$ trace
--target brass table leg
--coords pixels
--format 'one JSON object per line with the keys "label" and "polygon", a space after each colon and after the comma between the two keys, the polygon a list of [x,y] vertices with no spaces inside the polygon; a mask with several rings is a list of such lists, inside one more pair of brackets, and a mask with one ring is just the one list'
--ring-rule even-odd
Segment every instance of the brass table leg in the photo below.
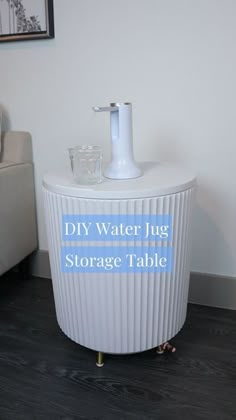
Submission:
{"label": "brass table leg", "polygon": [[164,351],[161,345],[159,345],[158,347],[157,345],[156,352],[158,354],[163,354],[164,352]]}
{"label": "brass table leg", "polygon": [[103,359],[103,354],[102,352],[98,352],[97,355],[96,362],[96,366],[99,367],[103,367],[104,364]]}

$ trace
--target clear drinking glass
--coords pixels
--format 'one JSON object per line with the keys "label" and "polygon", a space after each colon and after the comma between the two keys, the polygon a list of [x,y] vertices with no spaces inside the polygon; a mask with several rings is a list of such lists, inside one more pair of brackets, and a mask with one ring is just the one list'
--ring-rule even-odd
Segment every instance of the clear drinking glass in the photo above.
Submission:
{"label": "clear drinking glass", "polygon": [[93,184],[100,183],[102,179],[102,174],[101,170],[102,164],[102,148],[98,146],[86,145],[79,146],[68,148],[72,171],[75,182],[79,184]]}

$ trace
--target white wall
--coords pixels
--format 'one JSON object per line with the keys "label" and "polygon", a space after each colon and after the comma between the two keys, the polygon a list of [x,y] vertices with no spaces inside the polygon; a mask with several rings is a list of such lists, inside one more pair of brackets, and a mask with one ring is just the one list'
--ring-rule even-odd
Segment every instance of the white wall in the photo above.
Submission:
{"label": "white wall", "polygon": [[18,130],[27,130],[32,133],[35,167],[40,249],[47,249],[42,200],[41,184],[43,173],[68,165],[66,148],[77,143],[98,143],[106,148],[105,156],[109,157],[109,120],[106,114],[95,115],[90,108],[95,105],[105,105],[112,101],[132,101],[133,107],[135,152],[138,159],[166,159],[190,166],[197,172],[199,181],[194,226],[192,270],[202,272],[230,275],[236,275],[236,237],[235,233],[236,197],[236,77],[236,24],[236,0],[81,0],[54,0],[56,40],[0,44],[0,101],[5,110],[5,127]]}

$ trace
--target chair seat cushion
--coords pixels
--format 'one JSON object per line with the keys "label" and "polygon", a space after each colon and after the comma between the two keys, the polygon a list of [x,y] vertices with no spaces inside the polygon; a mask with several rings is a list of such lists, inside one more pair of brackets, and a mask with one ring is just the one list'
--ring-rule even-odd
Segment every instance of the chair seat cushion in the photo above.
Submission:
{"label": "chair seat cushion", "polygon": [[0,162],[0,170],[4,168],[8,168],[7,167],[18,165],[14,162],[9,162],[11,161],[7,162]]}

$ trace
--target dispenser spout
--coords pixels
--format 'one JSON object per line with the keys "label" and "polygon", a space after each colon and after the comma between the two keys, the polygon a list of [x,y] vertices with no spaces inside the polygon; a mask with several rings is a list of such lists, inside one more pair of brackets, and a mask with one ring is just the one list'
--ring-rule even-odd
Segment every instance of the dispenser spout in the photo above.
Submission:
{"label": "dispenser spout", "polygon": [[110,112],[117,111],[118,109],[118,107],[116,106],[110,106],[108,107],[93,107],[92,109],[96,112],[105,112],[103,111],[107,112],[106,111]]}

